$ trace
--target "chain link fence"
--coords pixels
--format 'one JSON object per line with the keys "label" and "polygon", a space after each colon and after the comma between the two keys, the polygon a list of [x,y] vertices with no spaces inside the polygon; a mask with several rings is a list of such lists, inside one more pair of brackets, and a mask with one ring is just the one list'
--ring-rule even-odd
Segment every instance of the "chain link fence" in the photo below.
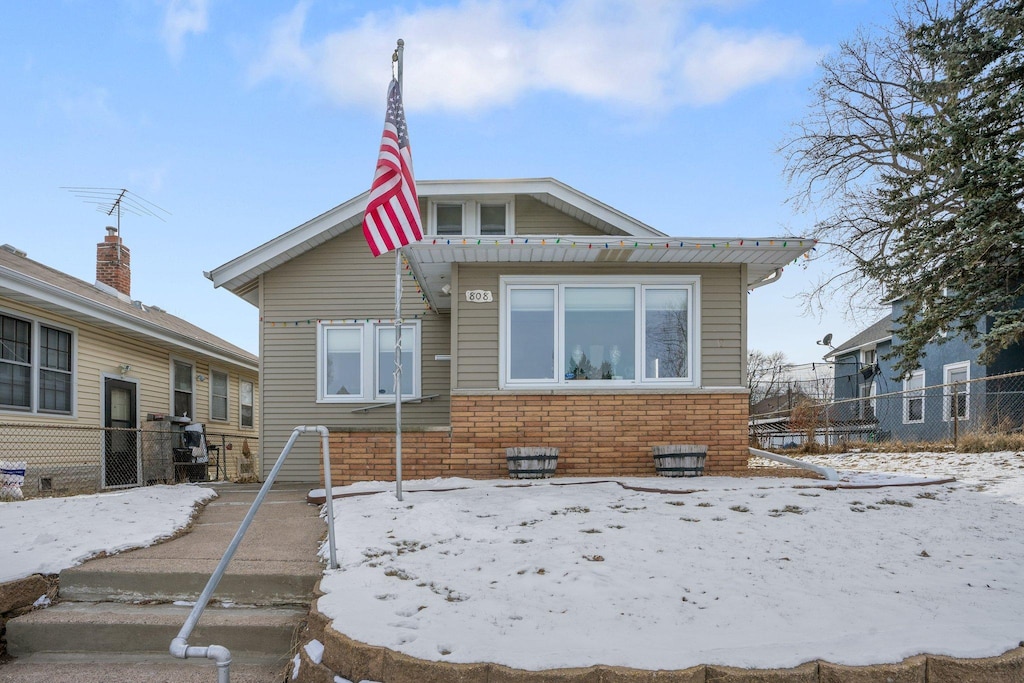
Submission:
{"label": "chain link fence", "polygon": [[838,400],[817,399],[791,387],[770,410],[750,413],[749,434],[752,443],[767,449],[796,448],[812,443],[826,448],[861,442],[943,443],[958,447],[967,439],[983,439],[1009,435],[1024,436],[1024,371],[1001,375],[904,389],[881,393],[875,388],[857,398]]}
{"label": "chain link fence", "polygon": [[124,429],[65,425],[0,423],[0,466],[6,472],[18,472],[20,494],[27,498],[72,495],[116,488],[204,481],[256,481],[258,437],[253,435],[205,430],[204,439],[186,436],[186,431],[159,423],[147,423],[140,429]]}

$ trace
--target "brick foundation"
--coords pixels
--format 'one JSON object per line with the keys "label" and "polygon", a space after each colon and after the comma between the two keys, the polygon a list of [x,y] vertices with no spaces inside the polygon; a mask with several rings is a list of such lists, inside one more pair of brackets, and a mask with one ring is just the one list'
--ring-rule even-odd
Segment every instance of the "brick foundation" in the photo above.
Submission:
{"label": "brick foundation", "polygon": [[[403,478],[414,479],[455,476],[480,479],[507,477],[505,448],[516,446],[559,447],[557,476],[650,476],[655,474],[651,446],[675,444],[707,444],[706,473],[716,475],[744,472],[749,455],[747,436],[747,397],[745,393],[500,394],[451,396],[451,429],[403,430]],[[332,484],[343,485],[357,481],[394,479],[394,433],[390,431],[331,431]]]}

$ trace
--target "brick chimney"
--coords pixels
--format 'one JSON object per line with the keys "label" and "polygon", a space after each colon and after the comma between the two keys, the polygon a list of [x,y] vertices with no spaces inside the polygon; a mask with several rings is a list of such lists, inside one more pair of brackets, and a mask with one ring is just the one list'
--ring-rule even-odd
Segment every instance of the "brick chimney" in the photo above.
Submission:
{"label": "brick chimney", "polygon": [[108,234],[97,246],[96,277],[97,282],[107,285],[130,298],[131,281],[130,262],[130,250],[122,244],[117,228],[108,226],[106,229]]}

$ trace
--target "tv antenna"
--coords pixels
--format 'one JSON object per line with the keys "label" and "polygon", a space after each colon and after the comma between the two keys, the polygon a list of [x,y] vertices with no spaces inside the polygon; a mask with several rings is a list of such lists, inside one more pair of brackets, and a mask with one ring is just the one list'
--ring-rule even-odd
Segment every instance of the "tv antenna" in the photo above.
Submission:
{"label": "tv antenna", "polygon": [[170,216],[170,212],[139,196],[125,188],[81,187],[62,187],[87,203],[95,205],[96,210],[108,216],[116,216],[116,224],[117,234],[120,235],[120,224],[122,212],[138,216],[151,217],[166,222],[164,215]]}

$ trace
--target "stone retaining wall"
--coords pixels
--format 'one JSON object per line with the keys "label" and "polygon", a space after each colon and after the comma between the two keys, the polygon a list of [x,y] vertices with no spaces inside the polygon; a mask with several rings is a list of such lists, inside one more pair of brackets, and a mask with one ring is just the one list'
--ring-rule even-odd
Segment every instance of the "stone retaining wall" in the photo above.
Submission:
{"label": "stone retaining wall", "polygon": [[[997,657],[968,659],[929,655],[914,656],[897,663],[866,666],[845,666],[818,660],[788,669],[744,669],[711,665],[704,665],[676,671],[651,671],[605,666],[539,671],[526,671],[491,663],[465,664],[421,660],[381,647],[358,642],[334,630],[329,619],[320,613],[314,600],[305,632],[300,637],[300,667],[296,680],[300,683],[334,683],[334,676],[339,675],[353,681],[372,681],[380,683],[1021,683],[1024,679],[1024,644]],[[323,660],[319,663],[312,662],[302,647],[314,638],[324,644]]]}

